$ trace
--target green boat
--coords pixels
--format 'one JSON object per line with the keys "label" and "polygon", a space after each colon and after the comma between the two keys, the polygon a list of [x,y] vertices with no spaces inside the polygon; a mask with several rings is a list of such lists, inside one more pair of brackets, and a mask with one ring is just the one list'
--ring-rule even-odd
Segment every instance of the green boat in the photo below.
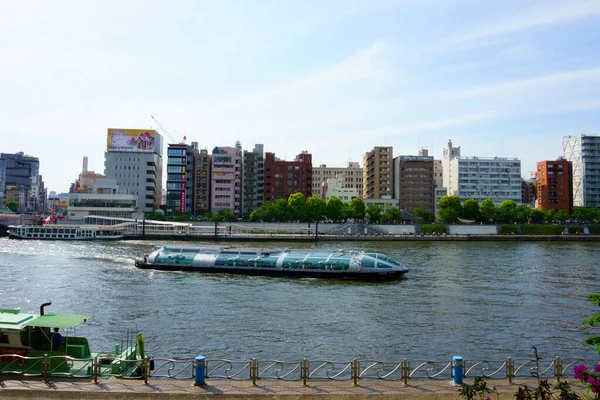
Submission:
{"label": "green boat", "polygon": [[115,346],[115,351],[91,351],[87,338],[75,335],[76,327],[86,322],[91,316],[78,314],[46,313],[45,308],[53,303],[48,302],[41,305],[39,314],[22,313],[19,309],[0,308],[0,374],[17,374],[22,376],[105,377],[131,377],[139,374],[142,362],[145,356],[143,348],[144,340],[143,335],[132,331],[128,332],[124,340]]}

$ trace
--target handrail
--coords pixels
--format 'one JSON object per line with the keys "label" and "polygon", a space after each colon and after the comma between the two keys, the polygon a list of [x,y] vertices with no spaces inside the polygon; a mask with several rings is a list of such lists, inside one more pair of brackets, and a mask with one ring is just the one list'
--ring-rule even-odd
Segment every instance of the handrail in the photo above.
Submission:
{"label": "handrail", "polygon": [[[360,381],[373,381],[377,380],[403,382],[406,386],[410,380],[453,380],[452,360],[413,360],[391,361],[369,360],[336,361],[303,359],[299,361],[259,360],[254,359],[238,361],[223,359],[206,360],[205,378],[219,380],[249,380],[255,386],[258,380],[295,381],[308,385],[309,381],[348,381],[355,385],[359,385]],[[91,358],[79,359],[64,355],[28,357],[15,354],[0,354],[0,375],[18,375],[22,378],[33,377],[41,377],[46,381],[52,378],[92,378],[95,383],[104,378],[133,379],[140,379],[147,383],[149,379],[195,379],[194,359],[153,358],[149,357],[131,360],[108,354]],[[600,363],[598,360],[586,360],[581,358],[563,359],[559,357],[545,361],[532,359],[516,360],[510,357],[505,360],[478,360],[464,363],[464,378],[483,377],[487,379],[506,379],[512,384],[516,378],[529,379],[533,378],[554,379],[558,382],[565,378],[573,378],[573,367],[579,363],[592,367]]]}

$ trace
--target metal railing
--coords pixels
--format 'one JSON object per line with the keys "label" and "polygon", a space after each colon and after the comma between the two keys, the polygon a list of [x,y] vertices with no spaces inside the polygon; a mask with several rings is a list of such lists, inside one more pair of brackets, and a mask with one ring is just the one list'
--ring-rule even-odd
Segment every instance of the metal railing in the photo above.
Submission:
{"label": "metal railing", "polygon": [[[390,361],[356,360],[339,362],[326,360],[305,360],[295,361],[261,360],[236,361],[223,359],[206,360],[205,379],[224,380],[249,381],[255,386],[259,380],[284,381],[296,381],[306,385],[311,381],[347,381],[359,386],[360,381],[371,381],[380,380],[401,382],[407,386],[411,380],[454,380],[453,361],[415,360]],[[54,356],[28,357],[17,355],[0,355],[0,381],[4,375],[19,375],[23,377],[41,377],[45,380],[55,377],[90,378],[96,382],[104,378],[139,379],[147,383],[149,379],[167,379],[194,380],[196,371],[194,359],[147,358],[134,360],[123,359],[112,355],[108,357],[103,355],[88,359],[79,359],[67,356]],[[567,378],[573,378],[573,367],[581,363],[591,367],[598,364],[599,360],[571,359],[556,358],[547,360],[535,359],[520,359],[464,361],[463,378],[483,377],[487,379],[505,379],[512,383],[517,379],[553,379],[557,381]]]}

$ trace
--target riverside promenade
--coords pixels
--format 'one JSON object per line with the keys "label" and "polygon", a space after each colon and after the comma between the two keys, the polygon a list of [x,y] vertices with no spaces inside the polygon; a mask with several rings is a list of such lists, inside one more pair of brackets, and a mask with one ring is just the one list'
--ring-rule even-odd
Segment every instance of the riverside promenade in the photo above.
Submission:
{"label": "riverside promenade", "polygon": [[[368,399],[385,400],[389,399],[408,400],[460,400],[459,387],[448,381],[437,381],[427,380],[410,382],[409,386],[399,382],[379,381],[361,382],[360,386],[354,386],[348,382],[331,381],[313,382],[306,386],[295,382],[270,381],[260,382],[255,387],[249,381],[213,380],[203,386],[196,386],[189,380],[184,381],[170,380],[152,381],[147,384],[140,380],[112,380],[100,381],[96,384],[88,380],[52,380],[48,382],[41,380],[4,380],[0,376],[0,399],[111,399],[171,399],[175,400],[196,399],[260,399],[269,398],[281,400],[300,399],[304,400],[317,399],[355,400]],[[506,380],[488,380],[488,386],[493,392],[489,394],[491,399],[514,399],[519,386],[527,385],[532,390],[537,387],[537,380],[521,380],[511,384]],[[586,393],[586,387],[579,381],[567,380],[573,389],[579,393]],[[473,382],[465,381],[468,385]],[[552,385],[557,382],[549,381]]]}

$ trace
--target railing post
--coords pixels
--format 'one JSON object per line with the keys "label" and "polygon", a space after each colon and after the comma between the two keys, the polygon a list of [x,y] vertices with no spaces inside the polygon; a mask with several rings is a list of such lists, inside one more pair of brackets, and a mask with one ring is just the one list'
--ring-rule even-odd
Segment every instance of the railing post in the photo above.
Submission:
{"label": "railing post", "polygon": [[509,383],[513,384],[514,372],[514,362],[512,358],[510,356],[507,361],[506,368],[506,373]]}
{"label": "railing post", "polygon": [[309,374],[308,360],[304,359],[303,358],[301,370],[301,374],[304,386],[307,386],[307,382]]}
{"label": "railing post", "polygon": [[142,366],[144,383],[147,384],[148,384],[148,373],[149,369],[148,364],[149,364],[148,359],[148,357],[145,357],[142,362]]}
{"label": "railing post", "polygon": [[359,363],[355,358],[352,363],[351,373],[353,381],[354,386],[358,386],[358,381],[360,372],[360,368]]}
{"label": "railing post", "polygon": [[560,380],[562,376],[562,362],[561,358],[557,356],[555,361],[555,365],[554,369],[555,377],[558,383]]}
{"label": "railing post", "polygon": [[258,372],[258,363],[256,359],[254,357],[251,361],[250,370],[250,376],[252,383],[253,387],[254,386],[258,385],[256,383]]}
{"label": "railing post", "polygon": [[410,374],[410,362],[405,358],[402,363],[402,376],[404,383],[404,385],[408,385],[408,381]]}
{"label": "railing post", "polygon": [[464,372],[464,360],[462,356],[454,356],[453,359],[453,380],[455,385],[461,385],[463,384]]}
{"label": "railing post", "polygon": [[99,366],[98,360],[98,356],[97,356],[93,358],[92,365],[92,372],[94,383],[97,384],[98,382],[98,364]]}
{"label": "railing post", "polygon": [[48,354],[44,354],[42,362],[42,375],[45,382],[47,382],[48,379],[47,375],[48,365],[49,360],[48,359]]}

